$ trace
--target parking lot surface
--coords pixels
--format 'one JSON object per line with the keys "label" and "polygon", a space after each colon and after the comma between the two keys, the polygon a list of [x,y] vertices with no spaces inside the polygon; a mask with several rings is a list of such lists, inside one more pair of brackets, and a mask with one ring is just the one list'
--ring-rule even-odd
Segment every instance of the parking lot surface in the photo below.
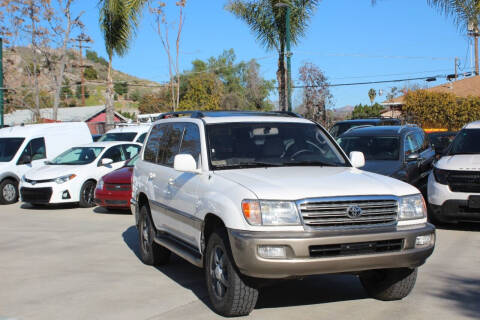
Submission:
{"label": "parking lot surface", "polygon": [[[210,319],[221,318],[210,309],[202,270],[175,256],[169,265],[157,268],[144,265],[138,258],[137,231],[131,214],[119,212],[108,213],[102,209],[54,208],[32,208],[25,205],[0,206],[0,319]],[[415,290],[403,301],[381,302],[367,297],[356,277],[348,275],[334,276],[330,275],[309,277],[302,280],[286,281],[262,290],[256,308],[248,318],[255,319],[391,319],[478,319],[480,314],[480,225],[461,225],[437,230],[437,245],[433,255],[420,270]]]}

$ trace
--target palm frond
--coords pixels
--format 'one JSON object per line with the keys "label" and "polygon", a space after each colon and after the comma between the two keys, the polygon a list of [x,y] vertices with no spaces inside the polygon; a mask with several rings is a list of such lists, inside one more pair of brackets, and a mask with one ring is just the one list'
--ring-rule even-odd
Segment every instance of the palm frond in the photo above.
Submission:
{"label": "palm frond", "polygon": [[473,23],[473,25],[478,26],[480,19],[480,0],[427,0],[427,3],[432,7],[436,8],[443,14],[448,17],[452,18],[459,29],[463,31],[466,29],[469,23]]}

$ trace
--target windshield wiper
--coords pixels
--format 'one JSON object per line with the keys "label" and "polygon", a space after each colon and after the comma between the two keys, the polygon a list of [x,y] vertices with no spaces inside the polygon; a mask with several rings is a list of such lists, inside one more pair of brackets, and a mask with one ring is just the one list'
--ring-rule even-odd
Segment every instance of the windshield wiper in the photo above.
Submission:
{"label": "windshield wiper", "polygon": [[215,166],[219,169],[237,169],[246,168],[265,167],[277,167],[285,165],[282,163],[261,162],[244,162],[246,163],[242,163],[229,165]]}
{"label": "windshield wiper", "polygon": [[341,165],[337,163],[324,162],[320,161],[319,161],[304,161],[300,162],[287,162],[282,165],[289,166],[325,166],[336,167]]}

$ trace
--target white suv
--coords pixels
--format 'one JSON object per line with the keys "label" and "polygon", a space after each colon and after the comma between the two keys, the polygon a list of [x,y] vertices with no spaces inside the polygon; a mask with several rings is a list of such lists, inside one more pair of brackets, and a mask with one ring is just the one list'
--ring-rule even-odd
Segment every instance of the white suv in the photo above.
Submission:
{"label": "white suv", "polygon": [[388,177],[361,171],[355,167],[364,165],[363,153],[351,152],[350,160],[321,126],[292,114],[248,112],[192,112],[190,116],[165,119],[154,123],[142,151],[141,157],[135,166],[133,178],[132,206],[139,234],[141,257],[145,264],[166,264],[171,251],[205,270],[207,288],[214,311],[226,316],[246,315],[254,308],[263,279],[280,279],[327,273],[351,273],[358,274],[369,295],[384,300],[396,300],[407,296],[414,286],[418,268],[434,252],[435,228],[427,223],[425,203],[419,191],[410,185]]}
{"label": "white suv", "polygon": [[430,209],[430,217],[435,222],[480,221],[480,120],[466,125],[457,135],[452,142],[444,156],[435,164],[434,169],[429,177],[428,186],[428,197]]}

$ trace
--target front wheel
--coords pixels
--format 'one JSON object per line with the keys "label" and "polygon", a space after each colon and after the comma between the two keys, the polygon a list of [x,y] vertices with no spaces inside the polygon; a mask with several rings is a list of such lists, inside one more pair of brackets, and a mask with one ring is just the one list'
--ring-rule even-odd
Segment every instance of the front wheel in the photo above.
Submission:
{"label": "front wheel", "polygon": [[400,268],[398,269],[393,269],[373,270],[367,271],[361,274],[360,277],[361,282],[364,288],[371,297],[381,300],[387,301],[400,300],[407,296],[412,290],[416,282],[417,272],[417,268],[412,269],[406,268]]}
{"label": "front wheel", "polygon": [[3,204],[12,204],[18,201],[19,194],[18,191],[18,184],[15,180],[9,179],[4,179],[0,184],[0,203]]}
{"label": "front wheel", "polygon": [[95,190],[96,186],[96,182],[91,180],[85,182],[82,186],[80,193],[79,204],[80,207],[84,208],[88,208],[96,206],[94,199]]}
{"label": "front wheel", "polygon": [[222,315],[227,317],[248,315],[254,308],[258,298],[258,289],[247,284],[234,265],[230,249],[227,234],[222,229],[216,231],[209,237],[206,252],[205,271],[207,288],[211,302],[215,311]]}

